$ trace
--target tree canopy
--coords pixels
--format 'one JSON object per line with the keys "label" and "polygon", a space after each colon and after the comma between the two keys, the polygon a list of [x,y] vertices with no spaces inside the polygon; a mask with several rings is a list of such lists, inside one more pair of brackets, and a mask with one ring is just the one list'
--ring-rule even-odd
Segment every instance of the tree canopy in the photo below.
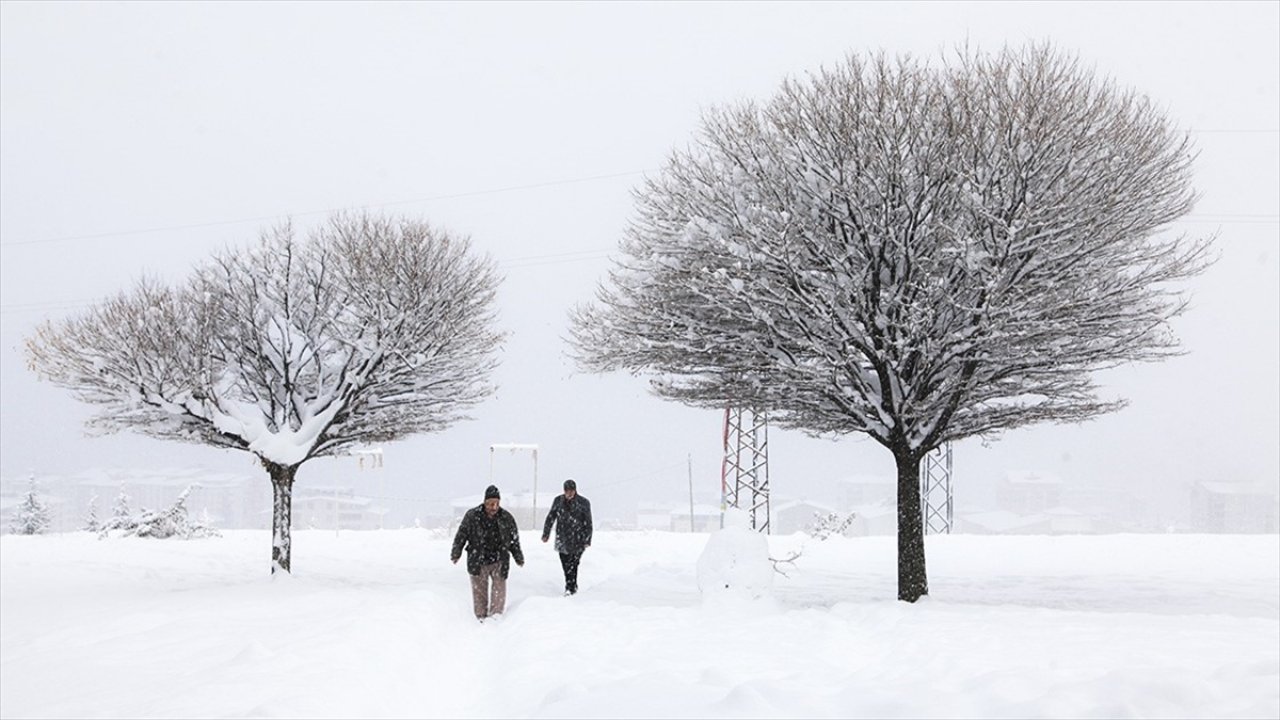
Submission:
{"label": "tree canopy", "polygon": [[[767,103],[744,102],[713,110],[705,117],[700,136],[637,191],[635,216],[622,238],[620,258],[592,302],[572,311],[573,344],[580,366],[593,371],[623,370],[650,375],[656,394],[695,406],[766,409],[778,423],[814,434],[864,433],[892,451],[899,467],[899,531],[919,534],[918,461],[944,442],[1045,421],[1080,421],[1122,406],[1122,400],[1101,398],[1092,373],[1124,362],[1161,359],[1179,351],[1168,322],[1187,307],[1175,283],[1204,269],[1208,240],[1168,234],[1169,225],[1193,207],[1190,142],[1149,98],[1096,77],[1076,59],[1043,45],[987,55],[965,50],[936,65],[913,58],[857,57],[784,85]],[[922,544],[917,543],[920,564],[904,600],[925,593]]]}
{"label": "tree canopy", "polygon": [[90,423],[100,431],[132,430],[151,436],[252,452],[262,461],[276,485],[277,565],[288,570],[288,491],[298,466],[310,458],[342,454],[359,445],[445,429],[494,391],[488,381],[502,337],[494,328],[494,298],[499,280],[493,260],[472,254],[469,241],[416,220],[340,214],[302,240],[289,223],[265,231],[254,248],[224,252],[198,267],[186,283],[171,286],[149,279],[70,318],[45,323],[27,342],[27,358],[35,372],[101,409]]}

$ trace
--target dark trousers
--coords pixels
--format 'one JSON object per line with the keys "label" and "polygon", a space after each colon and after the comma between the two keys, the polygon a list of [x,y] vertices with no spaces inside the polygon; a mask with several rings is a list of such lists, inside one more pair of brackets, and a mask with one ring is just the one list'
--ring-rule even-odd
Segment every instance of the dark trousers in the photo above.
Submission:
{"label": "dark trousers", "polygon": [[565,589],[567,593],[576,593],[578,586],[578,581],[577,576],[583,549],[559,554],[565,578]]}

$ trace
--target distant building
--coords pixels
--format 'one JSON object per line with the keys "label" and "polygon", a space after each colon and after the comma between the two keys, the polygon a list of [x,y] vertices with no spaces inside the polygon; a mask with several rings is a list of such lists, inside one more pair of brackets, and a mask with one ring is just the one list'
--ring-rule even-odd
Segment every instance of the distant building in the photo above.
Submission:
{"label": "distant building", "polygon": [[850,507],[866,505],[874,505],[885,501],[896,502],[896,478],[878,475],[851,475],[837,481],[839,498],[839,504],[843,507]]}
{"label": "distant building", "polygon": [[308,487],[304,493],[295,492],[292,499],[291,510],[292,527],[297,528],[348,530],[371,530],[383,528],[388,509],[374,504],[372,499],[356,496],[351,487]]}
{"label": "distant building", "polygon": [[1107,523],[1066,506],[1058,506],[1046,509],[1042,514],[1049,518],[1051,534],[1093,534],[1107,528]]}
{"label": "distant building", "polygon": [[1278,529],[1277,517],[1280,513],[1276,489],[1257,483],[1199,482],[1191,488],[1191,527],[1194,532],[1223,533],[1276,533]]}
{"label": "distant building", "polygon": [[452,507],[445,502],[420,502],[418,509],[413,515],[412,526],[430,529],[439,529],[448,528],[457,524],[454,516]]}
{"label": "distant building", "polygon": [[720,529],[722,512],[719,504],[697,503],[692,506],[692,523],[689,503],[664,503],[644,502],[637,506],[634,528],[638,530],[651,530],[669,532],[712,532]]}
{"label": "distant building", "polygon": [[811,529],[820,518],[835,512],[834,508],[826,505],[803,500],[790,500],[773,503],[771,509],[770,530],[772,534],[786,535]]}
{"label": "distant building", "polygon": [[[98,468],[71,475],[37,475],[39,497],[50,505],[53,532],[75,531],[83,527],[92,497],[97,496],[96,511],[99,521],[110,517],[117,496],[123,491],[128,497],[132,512],[163,509],[173,504],[185,488],[195,486],[187,500],[187,508],[192,517],[206,516],[215,527],[226,529],[270,527],[272,501],[270,484],[264,474],[211,472],[199,467],[155,468]],[[9,523],[10,507],[28,488],[28,476],[2,478],[0,482],[0,522]]]}
{"label": "distant building", "polygon": [[866,503],[850,507],[847,511],[854,512],[854,518],[843,534],[847,537],[857,537],[891,535],[896,534],[897,528],[897,509],[896,500],[892,499],[871,503]]}
{"label": "distant building", "polygon": [[635,527],[640,530],[658,530],[667,531],[671,530],[673,508],[668,505],[653,503],[640,503],[637,508]]}
{"label": "distant building", "polygon": [[720,529],[722,516],[720,505],[704,504],[694,504],[692,514],[692,525],[690,520],[691,516],[688,506],[678,507],[670,513],[668,530],[675,532],[692,532],[712,532]]}
{"label": "distant building", "polygon": [[1033,473],[1007,473],[996,485],[996,502],[999,509],[1019,515],[1033,515],[1063,505],[1063,483],[1059,478]]}
{"label": "distant building", "polygon": [[[562,494],[558,492],[538,492],[535,503],[534,495],[531,491],[501,492],[500,506],[512,514],[521,530],[536,530],[540,532],[546,516],[555,497]],[[450,503],[455,525],[460,521],[467,511],[483,503],[483,492],[455,499]]]}
{"label": "distant building", "polygon": [[1049,534],[1053,531],[1049,516],[1038,514],[1025,515],[1004,510],[982,511],[956,514],[954,529],[956,533],[983,535],[1018,534]]}
{"label": "distant building", "polygon": [[957,513],[955,523],[955,532],[965,534],[995,535],[1000,534],[1094,534],[1100,531],[1097,520],[1067,507],[1055,507],[1039,513],[1021,514],[1002,509],[997,510]]}
{"label": "distant building", "polygon": [[1167,513],[1163,513],[1159,503],[1150,499],[1144,499],[1121,487],[1107,486],[1076,486],[1064,488],[1064,505],[1073,512],[1077,511],[1090,519],[1091,532],[1100,533],[1127,532],[1166,532],[1175,519]]}

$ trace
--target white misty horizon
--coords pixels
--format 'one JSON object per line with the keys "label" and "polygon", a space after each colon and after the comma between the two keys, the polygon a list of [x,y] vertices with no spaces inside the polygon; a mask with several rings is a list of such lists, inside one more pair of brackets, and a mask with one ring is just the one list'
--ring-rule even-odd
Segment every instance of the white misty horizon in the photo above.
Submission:
{"label": "white misty horizon", "polygon": [[[539,490],[574,476],[600,513],[625,515],[642,501],[687,502],[690,464],[698,501],[718,498],[721,417],[649,396],[643,378],[583,375],[566,357],[567,312],[592,296],[633,208],[629,190],[690,139],[705,108],[745,98],[767,99],[784,76],[802,74],[853,52],[936,54],[967,40],[984,48],[1045,38],[1153,100],[1190,133],[1200,152],[1194,172],[1202,200],[1175,232],[1217,233],[1218,263],[1190,286],[1192,306],[1174,325],[1188,354],[1163,363],[1118,368],[1100,376],[1108,395],[1129,398],[1129,408],[1079,426],[1040,426],[955,445],[956,502],[977,506],[1010,471],[1054,475],[1072,487],[1113,489],[1148,508],[1164,508],[1199,482],[1280,485],[1280,270],[1275,243],[1280,199],[1280,87],[1277,7],[1249,3],[1097,6],[946,4],[921,8],[878,4],[622,5],[184,6],[3,4],[0,200],[0,473],[7,482],[110,468],[198,467],[209,473],[260,473],[251,456],[124,435],[85,438],[88,408],[26,370],[20,347],[35,325],[128,287],[143,273],[175,283],[218,248],[246,246],[273,217],[308,227],[323,219],[310,211],[368,205],[416,217],[467,236],[499,263],[499,325],[510,334],[497,374],[498,394],[446,432],[385,444],[381,497],[446,499],[481,493],[489,478],[489,444],[532,443],[540,445]],[[776,429],[770,436],[771,483],[777,499],[835,499],[840,478],[893,474],[885,450],[863,438],[816,439]],[[369,496],[373,481],[350,460],[311,461],[299,471],[298,490],[349,485]],[[519,456],[495,463],[499,482],[527,489],[528,466]]]}

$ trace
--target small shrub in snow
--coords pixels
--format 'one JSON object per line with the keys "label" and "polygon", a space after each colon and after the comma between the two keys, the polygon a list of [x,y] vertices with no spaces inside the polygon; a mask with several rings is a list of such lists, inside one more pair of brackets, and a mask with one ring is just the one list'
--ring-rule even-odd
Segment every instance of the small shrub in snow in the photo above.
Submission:
{"label": "small shrub in snow", "polygon": [[851,525],[856,516],[853,512],[845,513],[833,512],[824,514],[815,511],[815,522],[805,531],[812,537],[820,541],[826,540],[830,537],[840,535]]}
{"label": "small shrub in snow", "polygon": [[131,536],[161,538],[175,537],[189,539],[220,536],[220,532],[209,524],[206,517],[200,520],[191,520],[185,502],[193,486],[188,486],[180,495],[173,505],[162,511],[143,510],[138,519],[114,517],[105,524],[99,537],[107,537],[112,530],[118,530],[121,536]]}
{"label": "small shrub in snow", "polygon": [[113,504],[112,516],[100,525],[98,532],[100,537],[105,537],[114,530],[123,533],[128,533],[136,528],[137,523],[132,514],[130,507],[130,499],[122,487]]}
{"label": "small shrub in snow", "polygon": [[97,505],[98,497],[95,493],[90,499],[84,525],[81,529],[91,532],[100,532],[102,523],[97,516]]}
{"label": "small shrub in snow", "polygon": [[28,535],[41,534],[47,531],[51,521],[48,508],[38,497],[35,477],[32,475],[29,480],[29,488],[22,502],[18,507],[11,524],[11,531],[15,534],[23,534]]}

